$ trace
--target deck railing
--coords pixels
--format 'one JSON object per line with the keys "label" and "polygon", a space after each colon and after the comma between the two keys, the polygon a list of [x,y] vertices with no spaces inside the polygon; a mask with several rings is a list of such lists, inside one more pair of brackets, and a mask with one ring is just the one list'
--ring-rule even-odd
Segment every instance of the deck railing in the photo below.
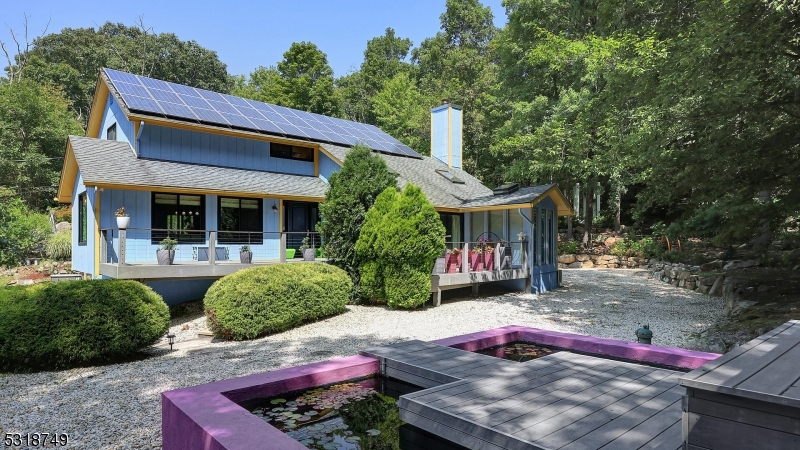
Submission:
{"label": "deck railing", "polygon": [[433,274],[456,273],[467,273],[504,270],[523,268],[527,266],[528,241],[503,241],[501,242],[446,242],[447,251],[442,257],[438,258],[433,270]]}
{"label": "deck railing", "polygon": [[110,228],[101,230],[101,262],[109,264],[127,265],[132,264],[153,264],[157,262],[157,252],[163,239],[168,237],[178,241],[175,250],[174,264],[217,264],[239,262],[241,248],[246,245],[252,254],[252,261],[285,261],[303,257],[300,248],[304,238],[308,238],[310,246],[316,249],[317,256],[321,257],[319,233],[313,232],[236,232],[214,230],[185,230],[142,228],[130,228],[124,229]]}

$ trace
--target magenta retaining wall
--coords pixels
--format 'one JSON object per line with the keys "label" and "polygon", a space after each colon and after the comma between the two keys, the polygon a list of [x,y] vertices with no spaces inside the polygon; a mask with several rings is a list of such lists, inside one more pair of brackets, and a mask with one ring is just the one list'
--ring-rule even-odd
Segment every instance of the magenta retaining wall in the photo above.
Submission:
{"label": "magenta retaining wall", "polygon": [[[249,400],[273,396],[288,392],[375,374],[379,372],[379,360],[364,356],[353,356],[206,384],[162,393],[162,446],[166,450],[304,450],[304,446],[236,404]],[[472,351],[519,340],[527,341],[600,355],[685,368],[694,369],[721,355],[627,342],[518,326],[508,326],[495,329],[433,341],[437,344]]]}

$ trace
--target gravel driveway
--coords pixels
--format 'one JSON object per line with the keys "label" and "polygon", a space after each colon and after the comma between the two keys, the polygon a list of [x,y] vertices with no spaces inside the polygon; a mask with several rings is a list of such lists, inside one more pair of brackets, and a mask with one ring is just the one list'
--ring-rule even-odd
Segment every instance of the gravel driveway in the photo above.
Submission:
{"label": "gravel driveway", "polygon": [[208,348],[181,350],[131,363],[35,374],[0,375],[0,433],[69,433],[70,443],[66,448],[160,448],[160,393],[167,390],[332,358],[356,354],[361,349],[408,339],[431,340],[513,324],[626,340],[635,340],[634,331],[641,323],[650,323],[656,345],[684,346],[690,333],[703,330],[722,317],[722,299],[709,297],[652,280],[644,270],[582,270],[564,271],[564,288],[538,295],[508,294],[488,297],[445,300],[441,307],[409,312],[375,307],[350,306],[345,314],[255,341],[235,343],[227,342],[213,344]]}

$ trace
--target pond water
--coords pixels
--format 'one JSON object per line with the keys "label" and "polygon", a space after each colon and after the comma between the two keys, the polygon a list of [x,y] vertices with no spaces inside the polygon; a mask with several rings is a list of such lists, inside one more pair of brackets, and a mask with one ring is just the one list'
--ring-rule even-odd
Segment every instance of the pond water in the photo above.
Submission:
{"label": "pond water", "polygon": [[504,344],[476,351],[478,353],[499,358],[513,360],[519,362],[523,362],[556,353],[563,350],[548,347],[529,342],[518,341]]}
{"label": "pond water", "polygon": [[381,376],[354,380],[281,395],[277,397],[256,400],[240,404],[249,411],[311,449],[326,450],[374,450],[437,449],[458,450],[465,449],[415,427],[402,423],[396,403],[399,396],[417,391],[421,388],[401,381]]}

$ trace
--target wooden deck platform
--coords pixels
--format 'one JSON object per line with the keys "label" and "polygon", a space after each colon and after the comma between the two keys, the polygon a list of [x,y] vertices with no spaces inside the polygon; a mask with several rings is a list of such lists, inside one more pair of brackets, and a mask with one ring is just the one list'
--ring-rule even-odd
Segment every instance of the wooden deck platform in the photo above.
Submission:
{"label": "wooden deck platform", "polygon": [[681,425],[681,399],[685,390],[677,384],[681,372],[565,352],[560,352],[527,362],[519,363],[421,341],[409,341],[361,352],[380,359],[382,373],[427,388],[412,394],[401,396],[399,402],[401,420],[468,448],[484,450],[617,449],[644,449],[675,450],[682,446]]}
{"label": "wooden deck platform", "polygon": [[762,450],[800,448],[800,321],[792,320],[682,377],[679,383],[686,387],[685,412],[683,436],[688,449],[725,449],[729,448]]}

